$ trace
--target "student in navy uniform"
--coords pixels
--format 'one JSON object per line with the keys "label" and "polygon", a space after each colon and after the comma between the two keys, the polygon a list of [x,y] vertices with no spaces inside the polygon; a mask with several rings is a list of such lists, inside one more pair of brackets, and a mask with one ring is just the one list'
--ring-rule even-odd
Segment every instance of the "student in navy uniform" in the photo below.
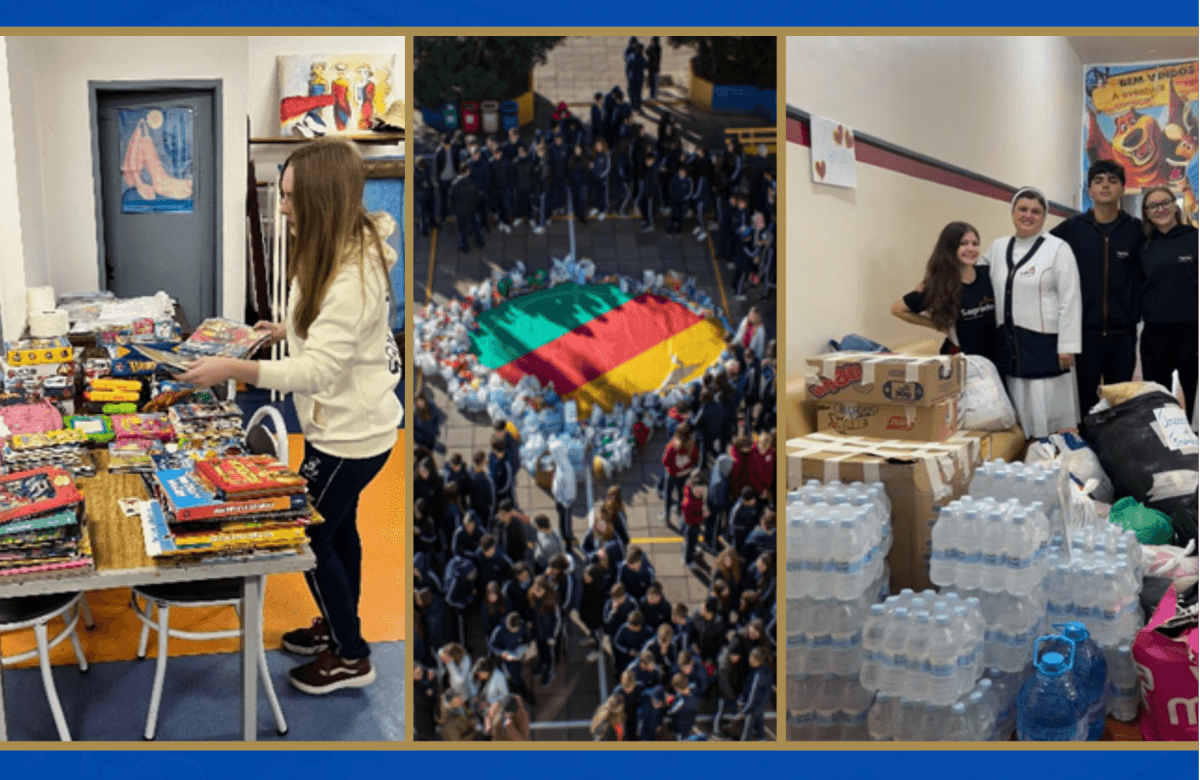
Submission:
{"label": "student in navy uniform", "polygon": [[618,144],[612,156],[611,166],[617,186],[617,196],[619,203],[617,210],[618,215],[624,217],[633,202],[636,188],[635,188],[631,155],[631,145],[629,140],[621,139]]}
{"label": "student in navy uniform", "polygon": [[745,485],[742,490],[739,499],[730,512],[729,525],[729,539],[733,548],[738,551],[743,548],[746,539],[758,523],[762,513],[762,508],[758,502],[758,497],[753,488]]}
{"label": "student in navy uniform", "polygon": [[461,454],[453,453],[447,460],[442,469],[442,475],[443,485],[456,484],[458,487],[459,495],[465,498],[470,494],[470,477],[464,460]]}
{"label": "student in navy uniform", "polygon": [[514,466],[509,455],[506,439],[498,435],[493,435],[491,443],[491,451],[488,457],[489,473],[494,485],[497,509],[505,499],[512,501],[515,509],[514,485],[515,477]]}
{"label": "student in navy uniform", "polygon": [[414,601],[423,620],[425,648],[423,652],[417,652],[413,658],[431,665],[435,664],[433,648],[440,647],[446,642],[446,604],[442,595],[434,592],[428,588],[422,588],[415,593]]}
{"label": "student in navy uniform", "polygon": [[734,137],[727,137],[725,142],[726,150],[723,162],[723,166],[727,173],[728,185],[731,191],[741,191],[740,186],[743,177],[745,165],[745,153],[739,140]]}
{"label": "student in navy uniform", "polygon": [[449,197],[451,208],[455,214],[458,232],[458,243],[460,252],[465,253],[469,251],[468,238],[473,236],[479,248],[484,247],[484,241],[478,220],[478,212],[482,197],[479,188],[468,174],[468,168],[465,163],[459,166],[459,175],[451,184]]}
{"label": "student in navy uniform", "polygon": [[[645,625],[643,617],[639,610],[633,609],[628,615],[624,623],[614,632],[611,642],[615,669],[622,670],[629,666],[634,657],[639,653],[641,649],[655,634]],[[626,601],[633,602],[627,596]]]}
{"label": "student in navy uniform", "polygon": [[617,109],[624,99],[619,86],[615,86],[603,97],[603,129],[604,137],[610,148],[615,147],[618,137],[619,125],[617,117]]}
{"label": "student in navy uniform", "polygon": [[582,224],[587,222],[587,193],[591,164],[582,145],[577,144],[572,147],[572,153],[567,168],[567,175],[570,188],[570,211]]}
{"label": "student in navy uniform", "polygon": [[528,560],[531,556],[531,540],[529,536],[530,528],[524,517],[517,512],[510,498],[503,498],[497,504],[497,513],[494,533],[500,547],[514,564]]}
{"label": "student in navy uniform", "polygon": [[435,711],[438,699],[436,671],[418,662],[414,664],[414,736],[417,741],[432,741],[436,739],[437,733],[435,722]]}
{"label": "student in navy uniform", "polygon": [[670,603],[665,597],[661,583],[656,581],[651,583],[639,601],[639,608],[642,613],[646,623],[651,629],[657,631],[661,625],[670,625],[672,607]]}
{"label": "student in navy uniform", "polygon": [[762,647],[756,647],[749,652],[750,672],[738,701],[738,714],[745,718],[741,740],[748,741],[752,737],[760,741],[765,738],[764,727],[764,713],[772,697],[772,682],[770,670],[766,667],[767,651]]}
{"label": "student in navy uniform", "polygon": [[[765,219],[760,213],[756,213],[751,216],[749,223],[741,231],[741,241],[735,252],[735,272],[732,282],[735,300],[741,301],[746,300],[745,285],[747,279],[759,270],[761,258],[760,254],[759,235],[765,227]],[[739,209],[744,208],[746,204],[745,197],[739,197]]]}
{"label": "student in navy uniform", "polygon": [[604,106],[605,96],[603,92],[595,92],[593,98],[593,103],[590,109],[590,118],[589,129],[590,143],[594,145],[598,140],[602,140],[606,137],[604,120],[605,114]]}
{"label": "student in navy uniform", "polygon": [[722,454],[716,459],[709,481],[706,501],[709,512],[706,520],[704,533],[706,546],[710,554],[715,554],[719,548],[717,539],[725,534],[726,516],[733,504],[733,498],[730,481],[730,476],[734,461],[728,454]]}
{"label": "student in navy uniform", "polygon": [[759,523],[746,538],[742,548],[737,551],[744,560],[756,560],[763,552],[774,552],[776,548],[776,516],[774,511],[766,508],[760,516]]}
{"label": "student in navy uniform", "polygon": [[517,612],[511,612],[503,624],[497,627],[489,638],[489,652],[496,657],[508,680],[510,690],[518,694],[533,706],[535,705],[534,695],[524,682],[522,666],[529,641],[529,636],[523,620]]}
{"label": "student in navy uniform", "polygon": [[1182,214],[1169,188],[1158,186],[1149,188],[1143,196],[1146,241],[1139,254],[1145,281],[1142,291],[1144,327],[1141,336],[1141,356],[1144,380],[1160,383],[1170,390],[1172,373],[1176,369],[1185,395],[1186,414],[1190,417],[1196,410],[1197,378],[1197,228],[1183,224]]}
{"label": "student in navy uniform", "polygon": [[[591,564],[584,568],[582,581],[583,585],[579,605],[579,616],[588,629],[590,642],[580,641],[586,647],[596,646],[603,631],[605,610],[609,593],[603,573],[599,566]],[[595,661],[599,655],[598,651],[594,650],[588,653],[587,661]]]}
{"label": "student in navy uniform", "polygon": [[718,701],[711,732],[714,739],[723,739],[722,722],[726,715],[733,716],[739,711],[738,702],[744,688],[745,675],[743,669],[743,663],[746,651],[740,640],[735,639],[722,649],[717,664],[716,681]]}
{"label": "student in navy uniform", "polygon": [[546,231],[546,223],[554,207],[553,196],[554,189],[553,166],[547,146],[543,143],[537,147],[538,157],[535,173],[536,189],[534,200],[534,215],[530,218],[533,225],[532,232],[536,235],[543,235]]}
{"label": "student in navy uniform", "polygon": [[649,99],[657,101],[658,97],[658,76],[661,68],[662,48],[658,36],[653,36],[649,45],[646,49],[646,64],[647,70]]}
{"label": "student in navy uniform", "polygon": [[703,469],[707,464],[714,447],[722,439],[722,432],[727,422],[724,407],[717,401],[714,389],[710,388],[701,391],[698,407],[689,420],[695,434],[699,458],[696,468]]}
{"label": "student in navy uniform", "polygon": [[538,576],[534,580],[528,592],[528,601],[530,606],[538,655],[538,661],[534,671],[534,676],[539,677],[541,685],[548,686],[554,675],[554,667],[553,647],[561,628],[561,611],[556,592],[545,576]]}
{"label": "student in navy uniform", "polygon": [[518,156],[518,149],[525,146],[520,137],[520,131],[518,127],[513,127],[509,129],[507,138],[502,145],[502,154],[507,159],[510,164],[514,163]]}
{"label": "student in navy uniform", "polygon": [[649,649],[656,641],[653,637],[647,643],[645,648],[638,652],[631,661],[628,668],[633,670],[639,682],[643,688],[649,688],[661,684],[663,676],[660,666],[653,651]]}
{"label": "student in navy uniform", "polygon": [[655,631],[655,636],[643,646],[639,659],[648,654],[655,665],[665,672],[671,669],[674,662],[673,657],[676,653],[674,642],[674,632],[669,622],[659,625]]}
{"label": "student in navy uniform", "polygon": [[669,200],[671,212],[667,234],[676,234],[681,233],[684,214],[694,195],[692,184],[685,166],[679,165],[675,175],[670,180]]}
{"label": "student in navy uniform", "polygon": [[518,612],[527,623],[532,623],[533,616],[528,596],[533,580],[531,569],[524,561],[514,564],[511,577],[501,584],[502,592],[514,611]]}
{"label": "student in navy uniform", "polygon": [[692,650],[704,663],[715,663],[725,640],[726,626],[724,619],[719,613],[719,605],[716,598],[708,596],[697,612],[692,617],[689,638]]}
{"label": "student in navy uniform", "polygon": [[761,432],[773,430],[776,426],[776,376],[775,361],[776,341],[772,339],[767,342],[762,363],[762,378],[760,384],[760,395],[759,410],[753,425],[755,432]]}
{"label": "student in navy uniform", "polygon": [[653,217],[658,181],[658,166],[654,152],[648,152],[644,157],[645,163],[639,185],[637,199],[637,205],[642,218],[642,229],[644,233],[654,230]]}
{"label": "student in navy uniform", "polygon": [[686,740],[693,734],[696,718],[699,712],[699,698],[691,691],[691,683],[685,675],[677,674],[671,680],[675,694],[667,713],[677,740],[681,741]]}
{"label": "student in navy uniform", "polygon": [[[626,596],[625,587],[619,583],[614,583],[609,590],[610,596],[603,607],[603,630],[606,637],[611,641],[618,631],[625,623],[630,614],[636,610],[636,602]],[[622,669],[625,667],[620,665],[617,669]]]}
{"label": "student in navy uniform", "polygon": [[478,559],[480,543],[483,537],[483,532],[478,523],[478,517],[473,510],[469,510],[463,515],[461,525],[454,531],[450,546],[453,555],[465,557],[474,561]]}
{"label": "student in navy uniform", "polygon": [[1144,239],[1141,221],[1123,211],[1121,205],[1126,176],[1124,168],[1112,160],[1098,160],[1088,170],[1088,193],[1094,205],[1087,213],[1071,217],[1051,230],[1050,234],[1064,240],[1070,248],[1078,266],[1082,304],[1082,350],[1074,357],[1080,412],[1085,415],[1099,400],[1097,386],[1126,382],[1132,379],[1136,363],[1137,326],[1142,313],[1142,288],[1144,281],[1138,250]]}
{"label": "student in navy uniform", "polygon": [[515,194],[513,205],[513,226],[520,225],[523,220],[529,218],[532,224],[536,224],[533,214],[538,190],[537,163],[530,155],[524,145],[518,145],[517,150],[517,156],[511,165]]}
{"label": "student in navy uniform", "polygon": [[499,229],[506,234],[511,233],[511,209],[513,178],[511,161],[505,156],[497,138],[493,136],[487,139],[487,154],[490,170],[489,208],[496,217]]}
{"label": "student in navy uniform", "polygon": [[469,147],[468,156],[469,175],[479,190],[481,196],[478,203],[477,212],[479,223],[485,233],[490,233],[489,207],[492,199],[493,183],[490,156],[486,150],[477,144],[473,144]]}
{"label": "student in navy uniform", "polygon": [[415,163],[414,187],[416,198],[416,220],[418,229],[422,236],[428,236],[431,227],[438,227],[436,216],[437,191],[430,168],[429,159],[420,156]]}
{"label": "student in navy uniform", "polygon": [[502,586],[512,577],[513,564],[499,547],[495,536],[489,533],[484,535],[480,541],[479,548],[479,554],[476,560],[479,573],[479,586],[483,587],[490,582],[498,582]]}
{"label": "student in navy uniform", "polygon": [[483,595],[480,599],[480,614],[484,637],[490,637],[495,628],[502,624],[509,613],[513,611],[512,607],[502,590],[499,582],[493,581],[486,584],[482,591]]}
{"label": "student in navy uniform", "polygon": [[636,737],[638,741],[655,741],[666,711],[666,694],[662,685],[657,685],[643,690],[637,712],[637,726]]}
{"label": "student in navy uniform", "polygon": [[447,565],[444,577],[445,587],[445,602],[454,612],[457,631],[456,636],[460,642],[465,641],[464,621],[466,612],[474,605],[478,590],[478,575],[475,565],[469,558],[462,556],[454,556]]}
{"label": "student in navy uniform", "polygon": [[490,529],[496,503],[495,487],[490,472],[486,452],[479,450],[473,455],[473,468],[468,475],[469,485],[466,496],[468,507],[476,512],[481,521]]}
{"label": "student in navy uniform", "polygon": [[675,654],[691,647],[691,621],[687,604],[680,602],[673,606],[671,616],[671,626],[673,630],[672,640]]}
{"label": "student in navy uniform", "polygon": [[568,165],[571,154],[571,147],[565,143],[565,140],[561,134],[556,134],[549,148],[550,165],[553,179],[550,200],[553,213],[565,213],[568,202]]}
{"label": "student in navy uniform", "polygon": [[678,652],[672,666],[672,674],[683,674],[690,681],[692,693],[698,697],[703,698],[709,686],[710,682],[706,670],[696,660],[689,650],[684,649]]}
{"label": "student in navy uniform", "polygon": [[435,225],[440,226],[450,213],[449,202],[448,198],[451,186],[457,175],[459,163],[459,149],[453,144],[453,136],[448,133],[442,136],[441,144],[435,154],[433,170],[429,173],[436,187],[437,203],[433,219]]}
{"label": "student in navy uniform", "polygon": [[587,563],[596,565],[600,567],[605,579],[606,586],[610,587],[616,581],[617,566],[624,557],[619,541],[614,538],[604,544],[587,558]]}
{"label": "student in navy uniform", "polygon": [[414,588],[419,589],[427,586],[432,592],[440,594],[444,591],[439,574],[434,572],[430,564],[430,558],[424,553],[415,553],[413,561],[414,579]]}
{"label": "student in navy uniform", "polygon": [[590,175],[591,199],[591,207],[588,214],[596,217],[602,221],[606,218],[610,200],[609,193],[609,179],[612,165],[607,146],[603,139],[599,139],[593,144],[594,150]]}
{"label": "student in navy uniform", "polygon": [[646,66],[646,61],[642,51],[642,45],[633,37],[625,52],[625,71],[630,103],[633,111],[641,111],[641,95],[644,79],[644,73]]}
{"label": "student in navy uniform", "polygon": [[706,215],[713,213],[713,166],[705,146],[698,144],[689,163],[690,173],[693,183],[693,193],[690,205],[694,211],[697,223],[692,232],[698,241],[703,241],[708,237]]}
{"label": "student in navy uniform", "polygon": [[636,739],[637,712],[639,707],[643,690],[632,670],[627,669],[618,672],[619,685],[617,691],[622,697],[626,728],[626,739],[631,741]]}
{"label": "student in navy uniform", "polygon": [[650,586],[655,580],[655,572],[653,567],[646,558],[642,550],[636,546],[631,546],[628,551],[624,560],[618,566],[616,580],[625,586],[626,592],[635,602],[645,596]]}

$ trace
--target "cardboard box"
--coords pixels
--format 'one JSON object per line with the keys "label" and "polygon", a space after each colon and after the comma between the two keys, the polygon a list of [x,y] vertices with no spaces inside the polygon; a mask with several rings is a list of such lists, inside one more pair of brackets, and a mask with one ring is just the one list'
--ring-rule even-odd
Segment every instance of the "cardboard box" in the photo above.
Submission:
{"label": "cardboard box", "polygon": [[1002,431],[989,431],[963,430],[954,435],[956,439],[962,437],[977,440],[980,451],[980,463],[998,458],[1008,462],[1018,461],[1024,458],[1027,441],[1024,433],[1018,424],[1009,429]]}
{"label": "cardboard box", "polygon": [[908,441],[943,442],[959,430],[959,395],[952,395],[932,406],[905,406],[888,404],[846,403],[820,403],[817,407],[817,431],[857,436],[867,436],[880,439],[896,439]]}
{"label": "cardboard box", "polygon": [[836,352],[807,359],[805,374],[806,393],[809,398],[824,402],[857,402],[930,406],[951,395],[960,393],[965,385],[966,361],[962,355],[919,356],[896,354],[853,352]]}
{"label": "cardboard box", "polygon": [[918,590],[934,587],[928,576],[932,528],[943,505],[967,492],[974,466],[980,462],[978,439],[964,437],[941,443],[925,443],[890,441],[817,433],[787,441],[787,481],[789,489],[797,488],[809,479],[874,482],[882,480],[892,504],[893,547],[888,556],[893,591],[906,587]]}

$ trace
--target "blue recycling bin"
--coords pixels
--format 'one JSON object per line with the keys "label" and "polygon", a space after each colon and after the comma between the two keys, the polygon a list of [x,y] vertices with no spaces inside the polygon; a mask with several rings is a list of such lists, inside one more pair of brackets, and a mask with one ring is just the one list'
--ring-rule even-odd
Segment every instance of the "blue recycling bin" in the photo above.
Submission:
{"label": "blue recycling bin", "polygon": [[455,103],[451,102],[446,102],[442,109],[443,124],[446,130],[453,132],[459,128],[459,116],[458,109]]}
{"label": "blue recycling bin", "polygon": [[519,127],[519,109],[518,104],[514,101],[504,101],[501,105],[501,121],[504,132],[507,133],[510,129]]}

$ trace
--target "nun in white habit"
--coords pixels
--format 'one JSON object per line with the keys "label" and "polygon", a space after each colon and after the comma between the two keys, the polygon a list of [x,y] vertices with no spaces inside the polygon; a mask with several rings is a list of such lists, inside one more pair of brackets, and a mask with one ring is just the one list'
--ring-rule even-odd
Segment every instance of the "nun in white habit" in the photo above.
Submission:
{"label": "nun in white habit", "polygon": [[1077,263],[1069,246],[1057,237],[1042,233],[1048,206],[1043,192],[1027,186],[1016,193],[1011,204],[1015,235],[996,239],[985,253],[995,294],[999,344],[997,366],[1004,375],[1025,436],[1036,439],[1077,425],[1080,417],[1077,386],[1073,375],[1074,358],[1081,348],[1081,297]]}

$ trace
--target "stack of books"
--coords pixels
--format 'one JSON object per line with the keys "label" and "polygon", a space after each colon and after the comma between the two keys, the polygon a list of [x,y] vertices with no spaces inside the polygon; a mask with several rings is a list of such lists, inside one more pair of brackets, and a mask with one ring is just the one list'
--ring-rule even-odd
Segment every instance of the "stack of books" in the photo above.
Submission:
{"label": "stack of books", "polygon": [[[242,429],[243,412],[237,404],[231,401],[222,402],[178,404],[169,408],[167,414],[176,439],[181,448],[210,454],[216,457],[245,454],[245,446]],[[233,453],[230,448],[240,450]]]}
{"label": "stack of books", "polygon": [[49,466],[0,476],[0,576],[9,577],[48,571],[85,572],[95,568],[90,546],[85,532],[83,497],[75,487],[71,474],[62,468]]}
{"label": "stack of books", "polygon": [[[191,467],[158,469],[146,479],[156,499],[142,505],[143,534],[148,554],[154,557],[189,556],[208,559],[255,554],[293,553],[306,540],[305,527],[321,520],[307,502],[306,480],[269,456],[243,456],[197,461]],[[161,465],[180,465],[169,458],[162,458]]]}
{"label": "stack of books", "polygon": [[25,471],[46,466],[58,466],[66,469],[78,477],[95,476],[95,466],[85,447],[89,439],[86,432],[74,428],[44,432],[17,434],[5,442],[0,450],[0,473]]}
{"label": "stack of books", "polygon": [[235,358],[245,358],[251,355],[269,340],[269,333],[223,318],[211,318],[203,321],[187,340],[170,350],[154,348],[147,345],[137,345],[137,349],[147,357],[169,370],[184,372],[196,358],[217,356]]}

